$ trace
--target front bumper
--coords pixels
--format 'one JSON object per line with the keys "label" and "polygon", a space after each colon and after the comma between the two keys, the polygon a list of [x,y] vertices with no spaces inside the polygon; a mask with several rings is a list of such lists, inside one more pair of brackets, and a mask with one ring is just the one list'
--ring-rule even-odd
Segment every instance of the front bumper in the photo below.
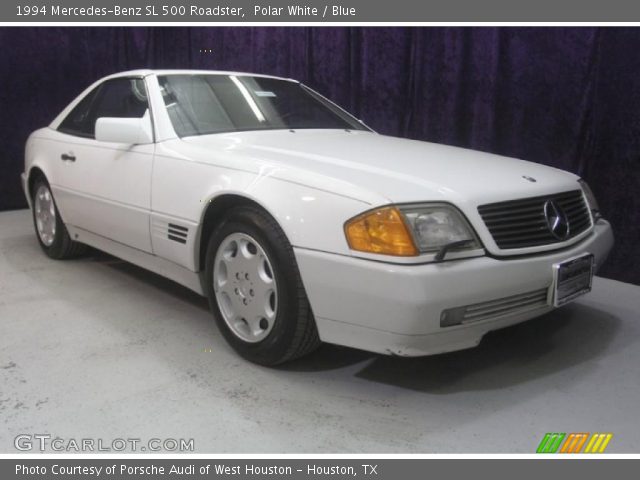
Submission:
{"label": "front bumper", "polygon": [[594,254],[597,269],[605,260],[613,244],[613,233],[608,222],[599,219],[591,234],[579,243],[567,249],[528,256],[504,258],[481,257],[418,265],[398,265],[297,248],[295,252],[302,277],[316,320],[320,337],[324,341],[375,352],[406,356],[420,356],[447,352],[476,346],[486,333],[542,315],[553,308],[547,303],[498,315],[468,324],[445,327],[440,326],[442,312],[449,309],[497,300],[550,288],[552,281],[552,268],[554,264],[587,252]]}

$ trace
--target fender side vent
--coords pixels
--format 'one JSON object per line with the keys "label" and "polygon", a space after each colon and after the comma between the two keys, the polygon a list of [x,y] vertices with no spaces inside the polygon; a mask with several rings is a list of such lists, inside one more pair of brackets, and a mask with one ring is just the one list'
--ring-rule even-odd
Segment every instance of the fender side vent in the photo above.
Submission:
{"label": "fender side vent", "polygon": [[188,228],[174,224],[170,223],[168,225],[168,239],[172,240],[182,244],[186,244],[188,235]]}

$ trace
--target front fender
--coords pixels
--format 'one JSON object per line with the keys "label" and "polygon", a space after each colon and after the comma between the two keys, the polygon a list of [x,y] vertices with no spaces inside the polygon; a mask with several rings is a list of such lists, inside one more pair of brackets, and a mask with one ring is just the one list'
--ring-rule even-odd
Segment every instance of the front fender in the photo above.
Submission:
{"label": "front fender", "polygon": [[[365,210],[372,208],[370,204],[361,201],[275,178],[267,178],[251,182],[244,190],[217,190],[211,193],[205,204],[214,201],[224,195],[232,194],[243,197],[259,205],[275,219],[283,230],[292,246],[346,255],[350,253],[343,229],[344,222]],[[200,223],[202,223],[206,208],[201,213]]]}
{"label": "front fender", "polygon": [[[266,166],[255,171],[249,170],[246,164],[235,159],[226,159],[220,154],[217,163],[200,161],[184,156],[179,156],[177,151],[163,151],[166,146],[159,144],[159,150],[154,159],[152,186],[152,225],[156,219],[163,224],[176,223],[197,232],[197,241],[188,241],[189,252],[173,242],[169,243],[161,236],[154,239],[154,252],[162,256],[167,252],[173,252],[170,259],[195,271],[199,268],[200,236],[205,215],[210,204],[225,195],[236,195],[247,199],[259,205],[278,222],[291,244],[295,247],[349,255],[349,250],[343,230],[343,224],[347,220],[373,206],[367,202],[275,177],[277,172]],[[161,243],[167,243],[167,248],[160,247]]]}

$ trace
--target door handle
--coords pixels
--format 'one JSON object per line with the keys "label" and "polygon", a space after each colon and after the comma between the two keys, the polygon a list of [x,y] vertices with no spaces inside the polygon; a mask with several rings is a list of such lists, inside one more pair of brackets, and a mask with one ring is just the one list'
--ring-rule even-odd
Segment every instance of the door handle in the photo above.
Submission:
{"label": "door handle", "polygon": [[64,161],[68,161],[75,162],[76,158],[75,155],[71,154],[63,153],[60,158]]}

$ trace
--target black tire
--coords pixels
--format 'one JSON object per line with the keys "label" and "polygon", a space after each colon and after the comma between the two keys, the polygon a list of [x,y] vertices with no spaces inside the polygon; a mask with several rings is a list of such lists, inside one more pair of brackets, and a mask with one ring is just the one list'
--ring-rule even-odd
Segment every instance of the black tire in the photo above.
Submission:
{"label": "black tire", "polygon": [[[298,358],[315,350],[321,344],[318,334],[314,318],[305,292],[292,248],[284,233],[275,220],[259,208],[251,206],[235,207],[227,212],[209,238],[206,253],[204,276],[204,283],[210,306],[216,321],[224,337],[237,353],[247,360],[261,365],[272,366]],[[214,291],[213,279],[216,254],[222,242],[230,235],[236,233],[247,234],[259,243],[269,259],[277,286],[277,309],[272,329],[265,338],[256,343],[247,342],[234,333],[224,319]]]}
{"label": "black tire", "polygon": [[[86,245],[71,240],[68,232],[60,215],[48,183],[44,178],[40,177],[34,183],[32,191],[32,215],[36,237],[43,251],[52,259],[65,259],[77,257],[86,251]],[[46,188],[51,196],[55,213],[55,233],[53,238],[53,242],[48,245],[44,243],[38,230],[38,226],[36,216],[36,196],[41,188]]]}

